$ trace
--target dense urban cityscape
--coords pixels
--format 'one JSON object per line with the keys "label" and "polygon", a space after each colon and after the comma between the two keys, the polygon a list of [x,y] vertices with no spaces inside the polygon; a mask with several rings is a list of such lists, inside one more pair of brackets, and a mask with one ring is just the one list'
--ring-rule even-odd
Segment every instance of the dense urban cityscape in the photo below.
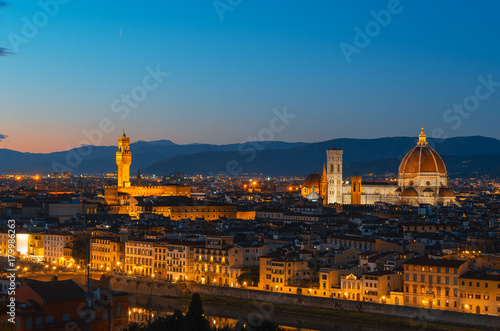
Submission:
{"label": "dense urban cityscape", "polygon": [[62,0],[0,1],[0,331],[380,331],[385,330],[468,331],[500,329],[500,85],[499,1],[468,1],[440,2],[401,0],[311,1],[214,0],[204,1],[76,1]]}
{"label": "dense urban cityscape", "polygon": [[[151,315],[162,313],[144,308],[128,307],[126,292],[176,297],[192,291],[230,296],[235,292],[224,292],[225,288],[324,298],[495,316],[500,316],[499,233],[500,203],[499,181],[484,178],[448,179],[445,165],[437,152],[428,145],[423,127],[416,145],[402,160],[398,178],[381,180],[365,180],[361,176],[343,177],[342,149],[333,148],[326,151],[322,175],[312,173],[305,178],[264,178],[260,175],[229,177],[185,176],[179,173],[161,177],[129,174],[132,157],[130,139],[125,133],[120,137],[116,154],[117,173],[105,175],[75,175],[64,173],[2,176],[0,206],[4,229],[0,234],[0,250],[5,268],[10,251],[8,220],[16,221],[15,245],[18,273],[16,301],[18,328],[29,329],[33,326],[52,326],[66,320],[78,321],[77,310],[65,301],[84,300],[84,290],[71,280],[51,279],[46,290],[36,276],[80,277],[81,286],[99,297],[99,287],[113,292],[111,310],[104,309],[91,325],[109,325],[113,329],[125,329],[129,322],[142,322]],[[63,298],[50,298],[54,292],[49,286],[68,287]],[[9,281],[6,277],[1,291],[8,295]],[[72,309],[53,308],[52,300]],[[194,284],[220,288],[216,293]],[[98,288],[91,288],[92,278],[100,281]],[[33,317],[33,313],[45,315],[53,313],[50,317]],[[38,294],[44,303],[35,303]]]}

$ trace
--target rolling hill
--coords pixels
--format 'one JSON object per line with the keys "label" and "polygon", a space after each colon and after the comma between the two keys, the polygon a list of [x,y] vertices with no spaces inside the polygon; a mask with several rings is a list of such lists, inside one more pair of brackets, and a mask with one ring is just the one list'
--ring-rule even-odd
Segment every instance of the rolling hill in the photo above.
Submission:
{"label": "rolling hill", "polygon": [[[335,147],[344,150],[344,175],[375,173],[379,174],[396,173],[400,161],[409,150],[415,146],[417,139],[410,137],[391,137],[375,139],[341,139],[312,143],[262,142],[249,142],[242,144],[215,145],[207,144],[198,144],[178,145],[169,140],[151,141],[139,141],[131,144],[132,156],[132,173],[139,169],[144,173],[163,175],[179,171],[186,174],[251,173],[259,173],[275,176],[305,175],[313,171],[320,172],[326,159],[326,150]],[[43,154],[23,153],[6,149],[0,149],[0,173],[38,172],[61,170],[70,171],[76,174],[85,173],[103,173],[116,172],[115,155],[117,148],[113,146],[93,146],[77,148],[67,151]],[[479,136],[451,138],[439,141],[428,138],[429,143],[443,158],[448,168],[450,175],[467,176],[474,172],[492,176],[500,176],[500,140]],[[66,167],[61,169],[54,165]]]}

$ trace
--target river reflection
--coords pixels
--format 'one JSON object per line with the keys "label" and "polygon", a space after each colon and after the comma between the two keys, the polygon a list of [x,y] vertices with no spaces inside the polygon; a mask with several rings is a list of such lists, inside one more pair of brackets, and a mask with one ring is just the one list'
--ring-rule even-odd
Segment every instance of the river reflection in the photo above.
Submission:
{"label": "river reflection", "polygon": [[[184,301],[180,299],[175,299],[137,294],[131,295],[128,301],[129,307],[129,322],[143,323],[154,319],[160,316],[170,315],[177,309],[185,313],[189,305],[189,301]],[[337,322],[326,317],[318,317],[286,314],[273,312],[265,317],[280,325],[287,331],[328,331],[332,330],[345,331],[378,331],[383,329],[356,325],[356,321],[346,324],[343,322]],[[213,304],[214,303],[203,303],[204,312],[211,324],[221,327],[226,326],[236,326],[239,321],[244,324],[250,321],[256,321],[261,316],[260,311],[257,306],[253,309]]]}

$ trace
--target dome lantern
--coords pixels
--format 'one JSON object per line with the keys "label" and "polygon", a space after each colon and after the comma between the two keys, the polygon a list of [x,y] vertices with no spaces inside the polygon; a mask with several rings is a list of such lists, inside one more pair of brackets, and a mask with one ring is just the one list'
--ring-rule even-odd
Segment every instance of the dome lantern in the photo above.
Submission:
{"label": "dome lantern", "polygon": [[422,126],[422,128],[421,132],[419,136],[419,141],[418,146],[428,146],[428,143],[426,139],[426,135],[424,131],[424,126]]}

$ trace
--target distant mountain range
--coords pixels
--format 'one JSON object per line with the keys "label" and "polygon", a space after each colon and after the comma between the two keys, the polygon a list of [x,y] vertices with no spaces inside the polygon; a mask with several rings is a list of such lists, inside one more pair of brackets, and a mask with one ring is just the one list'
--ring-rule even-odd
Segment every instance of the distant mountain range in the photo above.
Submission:
{"label": "distant mountain range", "polygon": [[[135,173],[139,168],[142,173],[162,175],[179,171],[186,174],[257,173],[272,176],[303,176],[313,172],[321,172],[323,164],[326,160],[326,150],[335,147],[344,150],[344,175],[349,176],[354,174],[363,175],[370,173],[377,174],[397,174],[399,163],[406,153],[416,145],[418,139],[409,137],[394,137],[374,139],[340,139],[314,143],[261,142],[221,145],[199,144],[178,145],[169,140],[147,142],[141,141],[131,144],[132,158],[131,172]],[[85,173],[116,173],[115,154],[117,146],[92,146],[88,154],[89,147],[76,148],[69,151],[43,154],[17,152],[12,150],[0,149],[0,173],[71,171],[76,174]],[[450,175],[468,177],[474,174],[488,175],[494,177],[500,176],[500,140],[478,136],[452,138],[441,140],[428,139],[430,145],[443,157]],[[84,157],[78,156],[89,154]]]}

